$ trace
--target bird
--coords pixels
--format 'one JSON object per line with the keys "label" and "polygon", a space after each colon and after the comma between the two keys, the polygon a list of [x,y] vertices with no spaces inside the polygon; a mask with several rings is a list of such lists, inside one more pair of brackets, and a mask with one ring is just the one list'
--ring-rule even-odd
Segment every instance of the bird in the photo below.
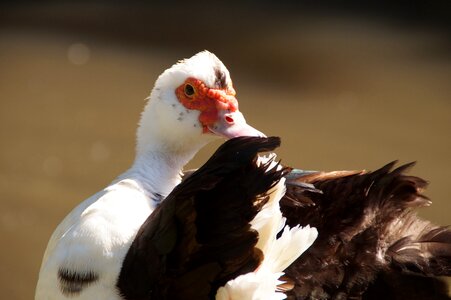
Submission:
{"label": "bird", "polygon": [[145,220],[180,181],[183,167],[203,146],[219,137],[228,139],[239,136],[265,136],[247,123],[239,108],[229,71],[212,52],[202,51],[188,59],[181,60],[162,73],[156,81],[143,111],[137,131],[137,140],[135,160],[130,168],[111,182],[108,186],[82,202],[71,211],[57,227],[51,236],[44,254],[35,293],[35,300],[62,299],[121,299],[116,284],[124,257],[138,230]]}
{"label": "bird", "polygon": [[[157,269],[146,263],[145,258],[135,245],[145,245],[143,237],[162,222],[156,218],[173,216],[174,203],[182,201],[180,190],[202,194],[210,188],[223,198],[234,194],[234,187],[218,192],[215,179],[210,184],[193,191],[184,182],[191,182],[195,172],[182,172],[183,167],[202,146],[219,137],[240,141],[235,146],[235,156],[248,145],[239,136],[265,137],[263,133],[248,125],[239,110],[229,73],[223,64],[211,53],[204,51],[169,68],[157,79],[141,118],[137,133],[137,148],[134,165],[103,190],[84,201],[69,214],[53,233],[45,252],[36,290],[35,299],[151,299],[149,294],[133,296],[143,290],[152,293],[164,292],[172,298],[199,299],[329,299],[448,299],[446,284],[438,276],[451,276],[451,234],[449,228],[435,225],[416,216],[416,209],[431,204],[423,192],[427,185],[426,180],[406,174],[412,163],[395,168],[395,161],[373,172],[361,171],[336,171],[328,172],[308,171],[281,166],[273,167],[274,155],[258,166],[275,185],[265,185],[266,196],[247,198],[248,203],[260,203],[241,225],[247,229],[227,240],[234,258],[246,251],[248,260],[229,261],[235,270],[214,282],[203,275],[219,272],[208,268],[193,271],[175,257],[175,265],[167,265],[160,261]],[[205,238],[214,246],[195,256],[196,262],[209,258],[221,259],[219,245],[225,245],[221,235],[206,234]],[[289,249],[289,258],[282,263],[276,259],[282,247]],[[258,230],[256,221],[267,215],[275,214],[265,222],[267,230]],[[201,231],[220,226],[202,225],[188,218],[187,222]],[[240,172],[229,181],[235,183],[255,173]],[[201,286],[206,283],[207,289],[200,289],[202,297],[190,296],[196,286]],[[163,239],[157,251],[175,249]],[[208,218],[210,210],[201,214],[214,223],[224,219]],[[224,209],[228,204],[220,200],[214,209]],[[184,279],[174,284],[171,272]],[[189,251],[180,257],[191,259]],[[144,280],[148,275],[155,276],[150,281]],[[154,278],[159,278],[161,284],[155,285]],[[138,272],[144,267],[147,274]],[[175,247],[179,254],[184,249]],[[175,266],[182,269],[164,269]],[[133,277],[135,286],[129,284]],[[165,234],[174,234],[173,229]]]}
{"label": "bird", "polygon": [[124,260],[117,286],[125,300],[164,299],[210,299],[225,300],[284,299],[284,291],[290,288],[289,279],[283,276],[283,271],[313,243],[317,236],[317,230],[309,226],[287,226],[280,210],[279,202],[285,194],[285,175],[291,170],[275,162],[275,155],[259,156],[258,152],[271,151],[280,145],[280,137],[237,137],[224,143],[201,168],[193,173],[172,191],[157,209],[149,216],[138,232]]}

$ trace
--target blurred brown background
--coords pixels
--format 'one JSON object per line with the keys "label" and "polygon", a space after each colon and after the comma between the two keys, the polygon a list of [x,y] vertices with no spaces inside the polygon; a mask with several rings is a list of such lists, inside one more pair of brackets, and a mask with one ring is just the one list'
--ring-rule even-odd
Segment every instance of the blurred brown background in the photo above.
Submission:
{"label": "blurred brown background", "polygon": [[[307,169],[375,169],[392,160],[420,162],[412,172],[431,181],[427,194],[434,200],[432,207],[421,210],[421,215],[443,225],[450,224],[451,116],[451,39],[447,1],[393,1],[371,6],[352,1],[336,6],[327,1],[321,5],[303,1],[281,2],[277,5],[269,1],[247,1],[227,3],[175,1],[150,3],[141,1],[67,2],[62,1],[31,3],[17,0],[0,6],[0,220],[0,286],[3,299],[32,299],[41,259],[50,234],[63,217],[78,203],[103,187],[129,166],[133,159],[136,127],[140,112],[157,76],[176,61],[204,49],[215,52],[231,70],[241,109],[250,123],[267,134],[282,136],[283,145],[278,152],[284,163]],[[198,167],[216,147],[218,143],[203,150],[188,167]]]}

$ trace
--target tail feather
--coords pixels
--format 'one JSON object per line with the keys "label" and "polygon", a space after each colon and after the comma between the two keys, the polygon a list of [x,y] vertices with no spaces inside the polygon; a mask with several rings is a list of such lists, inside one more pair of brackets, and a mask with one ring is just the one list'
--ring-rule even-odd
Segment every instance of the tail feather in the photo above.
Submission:
{"label": "tail feather", "polygon": [[[281,201],[281,208],[289,226],[309,224],[318,228],[319,236],[313,245],[294,263],[287,269],[287,275],[297,280],[295,288],[288,295],[305,298],[314,297],[332,298],[337,297],[371,297],[365,292],[375,279],[379,285],[383,278],[391,278],[387,284],[393,284],[397,275],[405,283],[415,276],[450,276],[451,260],[451,231],[445,227],[438,227],[426,221],[421,220],[415,213],[415,209],[430,205],[430,200],[422,194],[427,185],[426,181],[418,177],[404,174],[415,164],[411,163],[395,168],[395,161],[373,172],[321,172],[304,175],[297,180],[312,184],[323,192],[322,194],[309,191],[288,183],[287,194]],[[393,287],[397,290],[409,288],[406,284]],[[434,294],[433,285],[429,285],[430,292]],[[369,289],[371,293],[375,290]]]}
{"label": "tail feather", "polygon": [[418,237],[412,236],[407,236],[400,239],[388,248],[387,252],[390,256],[391,260],[391,266],[409,274],[416,274],[428,276],[451,276],[451,233],[448,227],[437,227],[429,229],[423,234]]}

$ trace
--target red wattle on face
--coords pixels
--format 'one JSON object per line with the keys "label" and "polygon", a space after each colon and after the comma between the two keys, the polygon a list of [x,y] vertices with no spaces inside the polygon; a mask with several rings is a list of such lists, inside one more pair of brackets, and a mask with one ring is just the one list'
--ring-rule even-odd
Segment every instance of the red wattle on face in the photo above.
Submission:
{"label": "red wattle on face", "polygon": [[238,102],[235,96],[235,91],[231,85],[224,89],[216,89],[207,87],[202,81],[194,78],[187,78],[185,82],[176,89],[176,95],[182,105],[187,109],[200,111],[199,120],[203,128],[203,133],[213,133],[226,138],[231,138],[241,136],[265,136],[264,134],[247,124],[244,117],[238,109]]}

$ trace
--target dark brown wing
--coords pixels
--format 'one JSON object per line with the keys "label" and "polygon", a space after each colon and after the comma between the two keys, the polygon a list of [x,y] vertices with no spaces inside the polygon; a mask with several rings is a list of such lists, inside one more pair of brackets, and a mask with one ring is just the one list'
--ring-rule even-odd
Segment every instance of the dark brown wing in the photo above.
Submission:
{"label": "dark brown wing", "polygon": [[277,171],[273,169],[269,170],[267,164],[257,168],[255,161],[258,152],[272,150],[281,144],[279,138],[259,138],[244,137],[231,140],[222,145],[207,163],[181,183],[162,203],[152,214],[142,226],[125,258],[117,286],[125,299],[213,299],[217,289],[233,278],[256,269],[263,257],[261,251],[255,247],[258,237],[257,231],[252,230],[249,223],[268,200],[266,193],[288,171],[285,169]]}
{"label": "dark brown wing", "polygon": [[[448,299],[438,278],[424,278],[451,274],[451,234],[447,228],[435,226],[418,218],[414,212],[415,208],[429,205],[430,201],[421,193],[427,184],[423,179],[404,174],[412,164],[405,165],[393,170],[394,162],[374,172],[328,172],[314,173],[297,179],[297,184],[288,186],[286,196],[281,203],[281,208],[291,227],[297,224],[316,226],[320,235],[315,242],[286,272],[288,276],[297,280],[296,286],[289,296],[293,299],[360,299],[372,299],[372,293],[377,290],[374,286],[390,285],[397,292],[412,290],[410,283],[419,281],[428,297],[418,298],[420,294],[412,292],[409,297],[395,299]],[[301,188],[299,182],[313,184],[321,193]],[[387,294],[382,299],[391,299]],[[385,288],[386,293],[392,290]]]}

